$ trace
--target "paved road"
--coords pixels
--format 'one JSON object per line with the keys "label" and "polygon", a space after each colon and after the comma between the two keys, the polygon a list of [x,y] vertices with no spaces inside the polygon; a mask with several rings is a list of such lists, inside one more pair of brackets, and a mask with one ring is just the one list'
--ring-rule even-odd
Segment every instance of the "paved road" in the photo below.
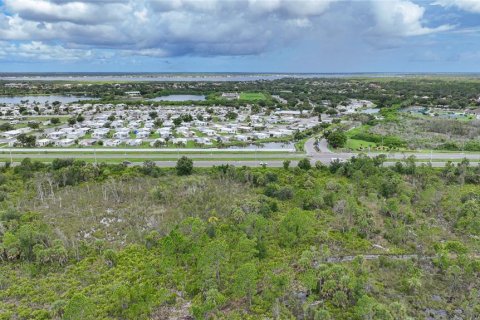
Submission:
{"label": "paved road", "polygon": [[45,153],[70,153],[74,152],[89,153],[98,152],[96,153],[105,152],[134,152],[143,153],[188,152],[188,153],[195,152],[207,153],[212,152],[220,152],[224,153],[228,152],[239,153],[266,153],[270,152],[283,153],[294,153],[296,152],[295,148],[288,148],[284,149],[280,148],[270,149],[271,148],[234,149],[206,148],[11,148],[5,147],[0,149],[0,151],[8,153],[10,152],[15,153],[25,153],[23,152],[38,153],[42,152]]}
{"label": "paved road", "polygon": [[[282,167],[284,159],[292,159],[291,166],[296,166],[298,162],[293,159],[299,155],[287,150],[274,150],[278,153],[266,153],[273,150],[257,149],[257,151],[245,149],[238,150],[232,149],[174,149],[111,148],[109,149],[97,149],[97,160],[109,159],[149,158],[161,167],[170,167],[175,166],[176,160],[170,160],[188,152],[187,157],[203,159],[198,161],[193,159],[196,167],[208,167],[226,164],[240,166],[259,167],[262,162],[266,162],[268,167]],[[94,159],[93,149],[77,148],[35,148],[25,149],[3,148],[3,158],[9,158],[12,150],[12,159],[20,159],[26,157],[47,159],[76,157],[74,158]],[[475,154],[471,153],[384,153],[387,157],[386,166],[394,165],[399,160],[404,159],[414,154],[418,163],[428,163],[433,159],[432,166],[437,167],[445,166],[448,160],[454,160],[459,161],[465,158],[472,160],[480,160],[480,153]],[[346,160],[359,153],[335,153],[328,150],[326,141],[322,139],[318,145],[318,151],[315,147],[315,138],[310,138],[305,145],[305,153],[311,160],[312,164],[318,161],[327,164],[336,159]],[[368,153],[369,156],[376,156],[383,153]],[[242,157],[249,160],[236,161]],[[81,152],[84,154],[72,154],[72,152]],[[134,162],[134,164],[141,164],[144,162]],[[229,155],[222,152],[233,152]],[[273,158],[282,160],[267,160]],[[213,160],[204,160],[211,157]],[[219,151],[223,153],[214,153]]]}
{"label": "paved road", "polygon": [[329,155],[327,154],[332,154],[332,150],[329,150],[327,141],[325,139],[321,139],[318,143],[316,147],[315,144],[316,139],[312,138],[308,140],[307,141],[304,148],[307,155],[313,157],[318,154],[324,154]]}
{"label": "paved road", "polygon": [[95,154],[93,153],[70,154],[72,153],[12,153],[11,155],[8,153],[0,153],[0,158],[6,158],[21,159],[25,158],[40,159],[72,158],[79,159],[131,159],[146,158],[154,160],[169,159],[177,159],[185,155],[193,159],[197,158],[204,159],[236,159],[243,158],[252,160],[255,159],[298,159],[303,156],[293,153],[288,154],[250,153],[246,154],[222,153],[195,153],[191,154],[179,153],[161,153],[157,154],[133,153],[117,153],[113,154],[99,153]]}
{"label": "paved road", "polygon": [[[224,165],[229,164],[238,167],[246,166],[249,167],[261,167],[262,163],[266,163],[266,167],[277,167],[275,168],[283,167],[283,160],[260,160],[255,161],[249,160],[240,161],[232,160],[224,159],[226,160],[197,160],[193,159],[194,166],[203,168]],[[159,167],[165,168],[174,167],[178,161],[174,160],[160,161],[154,159],[154,163]],[[446,164],[446,162],[433,162],[430,164],[434,167],[444,167]],[[397,162],[391,161],[389,162],[384,162],[384,166],[393,166]],[[130,165],[134,166],[139,165],[143,165],[143,161],[137,162],[133,161]],[[298,161],[292,159],[290,166],[293,167],[297,165]],[[19,160],[11,162],[14,166],[20,164]],[[426,164],[430,162],[426,161],[424,162],[417,162],[417,164]]]}
{"label": "paved road", "polygon": [[[371,152],[366,154],[371,157],[377,156],[383,154],[387,155],[387,161],[390,160],[401,160],[413,155],[418,160],[423,160],[427,162],[431,160],[444,160],[445,164],[449,160],[461,160],[465,158],[472,160],[480,160],[480,153],[429,153],[398,152],[394,153],[388,152]],[[325,163],[329,163],[336,159],[340,159],[345,160],[350,158],[359,154],[360,153],[334,153],[327,149],[323,138],[319,144],[320,150],[318,152],[314,146],[315,138],[309,139],[305,145],[305,150],[308,156],[312,157],[312,161],[320,161]]]}

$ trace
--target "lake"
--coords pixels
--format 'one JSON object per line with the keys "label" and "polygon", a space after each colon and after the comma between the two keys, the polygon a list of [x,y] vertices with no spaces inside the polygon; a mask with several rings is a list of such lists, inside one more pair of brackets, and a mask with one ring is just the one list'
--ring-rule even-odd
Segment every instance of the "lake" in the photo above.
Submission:
{"label": "lake", "polygon": [[185,101],[203,101],[205,100],[205,96],[201,95],[167,95],[169,96],[165,96],[157,97],[153,99],[149,99],[149,100],[154,101],[170,101],[174,102]]}
{"label": "lake", "polygon": [[70,103],[75,102],[81,100],[97,100],[94,98],[82,96],[62,96],[50,95],[48,96],[0,96],[0,103],[13,104],[18,104],[22,101],[28,100],[30,102],[37,102],[42,104],[48,101],[50,103],[55,102],[53,101],[58,101],[62,103]]}

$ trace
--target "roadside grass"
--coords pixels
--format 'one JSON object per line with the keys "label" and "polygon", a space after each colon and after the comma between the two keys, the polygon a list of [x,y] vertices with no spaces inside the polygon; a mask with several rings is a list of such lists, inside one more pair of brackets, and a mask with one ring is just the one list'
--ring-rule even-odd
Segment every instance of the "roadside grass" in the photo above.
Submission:
{"label": "roadside grass", "polygon": [[377,147],[377,144],[373,142],[370,142],[362,140],[352,139],[348,138],[347,142],[345,147],[349,149],[356,150],[364,149],[373,148]]}
{"label": "roadside grass", "polygon": [[305,138],[300,140],[296,142],[295,143],[294,145],[297,152],[305,152],[305,143],[312,137],[307,137]]}
{"label": "roadside grass", "polygon": [[[415,159],[415,162],[422,162],[426,163],[431,162],[449,162],[449,161],[453,163],[461,163],[464,159],[425,159]],[[467,160],[471,163],[480,163],[480,159],[469,159]]]}

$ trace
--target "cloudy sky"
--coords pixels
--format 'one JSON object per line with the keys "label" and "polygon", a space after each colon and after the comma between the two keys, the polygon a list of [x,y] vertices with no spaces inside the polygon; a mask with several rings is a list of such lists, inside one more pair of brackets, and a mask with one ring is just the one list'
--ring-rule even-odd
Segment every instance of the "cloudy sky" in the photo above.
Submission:
{"label": "cloudy sky", "polygon": [[239,72],[480,72],[480,0],[211,0],[0,0],[0,72],[59,71],[90,71],[215,72],[232,71]]}

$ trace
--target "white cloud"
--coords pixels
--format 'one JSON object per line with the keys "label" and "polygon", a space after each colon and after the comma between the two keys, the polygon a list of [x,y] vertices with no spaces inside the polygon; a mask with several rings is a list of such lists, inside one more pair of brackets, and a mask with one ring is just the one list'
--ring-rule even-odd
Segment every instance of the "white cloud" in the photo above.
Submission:
{"label": "white cloud", "polygon": [[341,38],[364,36],[374,37],[377,44],[393,37],[411,37],[447,30],[451,26],[427,27],[423,20],[425,8],[408,0],[365,0],[361,1],[349,0],[140,0],[4,0],[5,13],[0,11],[0,40],[27,42],[30,47],[15,46],[33,58],[36,51],[42,59],[55,56],[44,53],[48,45],[60,52],[64,49],[67,57],[82,57],[80,51],[89,53],[83,57],[90,58],[93,52],[111,49],[117,51],[119,55],[133,55],[155,57],[162,57],[186,55],[206,56],[219,55],[248,55],[259,54],[280,46],[287,46],[305,35],[310,35],[323,42],[333,41],[331,34],[339,34]]}
{"label": "white cloud", "polygon": [[435,5],[439,5],[443,7],[456,7],[462,10],[475,13],[480,13],[480,1],[478,0],[438,0],[433,3]]}
{"label": "white cloud", "polygon": [[449,25],[444,25],[434,28],[425,27],[422,22],[423,17],[426,9],[410,1],[404,0],[389,0],[387,1],[372,1],[376,23],[375,27],[377,32],[384,33],[395,36],[418,36],[448,30],[453,27]]}
{"label": "white cloud", "polygon": [[129,6],[125,3],[106,1],[60,1],[38,0],[4,0],[5,7],[8,11],[16,14],[23,19],[34,21],[51,22],[66,21],[81,24],[100,24],[106,21],[113,21],[121,19],[122,16],[129,14]]}
{"label": "white cloud", "polygon": [[19,61],[30,61],[33,59],[43,61],[67,61],[84,60],[93,58],[94,56],[91,50],[68,49],[58,45],[50,45],[37,41],[14,44],[4,42],[0,44],[0,56],[7,57],[12,60]]}
{"label": "white cloud", "polygon": [[305,0],[301,1],[289,0],[248,0],[249,8],[254,12],[267,13],[271,13],[276,12],[283,13],[289,16],[300,16],[298,17],[316,16],[324,13],[329,7],[332,3],[338,0]]}

